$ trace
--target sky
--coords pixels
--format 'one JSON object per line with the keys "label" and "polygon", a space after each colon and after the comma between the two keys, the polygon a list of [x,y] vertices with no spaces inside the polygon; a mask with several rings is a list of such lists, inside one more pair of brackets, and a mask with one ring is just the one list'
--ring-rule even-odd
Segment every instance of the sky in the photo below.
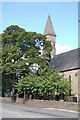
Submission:
{"label": "sky", "polygon": [[43,34],[47,19],[47,18],[50,13],[51,18],[54,28],[56,35],[57,35],[56,40],[56,48],[57,54],[74,49],[78,47],[78,3],[76,2],[2,2],[2,27],[0,29],[0,33],[10,25],[17,25],[23,28],[27,31],[35,32]]}

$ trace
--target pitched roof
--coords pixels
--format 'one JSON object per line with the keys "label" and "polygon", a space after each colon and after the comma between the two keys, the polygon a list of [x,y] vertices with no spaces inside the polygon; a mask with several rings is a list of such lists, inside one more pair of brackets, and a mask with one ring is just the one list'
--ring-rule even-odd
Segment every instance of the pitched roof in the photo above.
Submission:
{"label": "pitched roof", "polygon": [[53,25],[52,24],[51,19],[49,14],[47,21],[44,32],[44,35],[52,35],[56,36]]}
{"label": "pitched roof", "polygon": [[76,49],[66,52],[56,55],[54,55],[56,56],[52,58],[49,64],[49,66],[55,66],[57,70],[57,71],[62,72],[60,71],[65,71],[73,69],[77,69],[80,68],[80,61],[79,63],[80,59],[80,48]]}

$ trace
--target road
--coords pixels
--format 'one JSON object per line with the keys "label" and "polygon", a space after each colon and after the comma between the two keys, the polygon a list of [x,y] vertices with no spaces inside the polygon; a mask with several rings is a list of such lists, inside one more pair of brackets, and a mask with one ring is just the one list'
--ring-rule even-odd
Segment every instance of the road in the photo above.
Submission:
{"label": "road", "polygon": [[[29,106],[24,104],[20,105],[22,104],[2,104],[2,117],[5,118],[78,118],[78,113],[73,111],[74,112],[69,111],[65,111],[51,108],[40,108]],[[0,117],[1,115],[1,103],[0,105]]]}

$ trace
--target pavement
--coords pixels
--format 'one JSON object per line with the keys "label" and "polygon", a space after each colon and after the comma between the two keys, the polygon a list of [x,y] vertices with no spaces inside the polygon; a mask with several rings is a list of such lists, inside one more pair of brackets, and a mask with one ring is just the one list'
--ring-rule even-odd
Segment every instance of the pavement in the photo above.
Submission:
{"label": "pavement", "polygon": [[44,108],[34,107],[23,104],[14,104],[16,103],[12,104],[7,104],[3,103],[2,105],[0,102],[0,117],[5,118],[78,118],[78,112],[74,111],[62,110],[63,109],[48,108]]}

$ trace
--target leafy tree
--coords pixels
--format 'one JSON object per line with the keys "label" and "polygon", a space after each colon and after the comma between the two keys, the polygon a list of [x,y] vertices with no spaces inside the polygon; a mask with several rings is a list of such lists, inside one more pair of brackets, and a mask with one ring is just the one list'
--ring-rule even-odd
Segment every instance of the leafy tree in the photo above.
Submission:
{"label": "leafy tree", "polygon": [[[27,75],[32,72],[33,64],[36,63],[38,64],[38,67],[42,66],[46,66],[49,60],[50,60],[50,56],[51,46],[50,42],[46,41],[46,39],[44,35],[38,34],[34,32],[27,32],[23,29],[16,25],[12,25],[8,27],[3,31],[2,36],[2,63],[3,67],[2,78],[3,86],[3,90],[9,89],[11,90],[14,85],[15,82],[22,77],[26,76]],[[44,54],[41,55],[41,48],[43,48]]]}
{"label": "leafy tree", "polygon": [[62,76],[55,72],[54,68],[53,68],[46,66],[45,68],[41,68],[38,72],[38,74],[30,74],[25,77],[23,77],[19,80],[18,81],[15,86],[18,91],[19,94],[23,93],[23,89],[26,88],[26,92],[29,93],[33,94],[34,93],[39,93],[37,94],[42,96],[51,94],[52,95],[63,93],[66,95],[70,95],[69,94],[70,89],[71,91],[70,82],[62,77]]}
{"label": "leafy tree", "polygon": [[26,88],[26,91],[29,93],[34,94],[32,93],[37,93],[42,96],[43,96],[47,94],[52,94],[64,92],[64,94],[69,94],[70,89],[70,84],[68,80],[64,80],[64,79],[62,76],[55,72],[54,68],[52,68],[48,66],[48,62],[49,62],[51,57],[50,54],[52,47],[50,41],[46,41],[46,37],[44,35],[38,34],[35,32],[28,32],[16,25],[12,25],[8,27],[3,31],[2,36],[2,64],[3,68],[2,73],[2,83],[3,91],[7,90],[7,89],[11,90],[13,86],[14,87],[15,87],[20,94],[23,93],[23,89]]}

